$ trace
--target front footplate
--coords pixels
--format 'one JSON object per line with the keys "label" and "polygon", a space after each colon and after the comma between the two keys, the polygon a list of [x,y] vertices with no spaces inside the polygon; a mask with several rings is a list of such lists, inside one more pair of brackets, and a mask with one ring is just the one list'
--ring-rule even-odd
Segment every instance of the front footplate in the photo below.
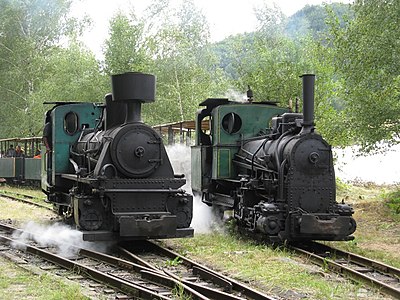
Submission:
{"label": "front footplate", "polygon": [[319,237],[324,237],[335,240],[338,239],[345,239],[353,233],[356,229],[356,223],[354,219],[350,216],[342,216],[338,215],[334,216],[329,216],[325,215],[321,216],[312,214],[304,214],[297,218],[297,223],[299,227],[299,231],[300,235],[312,236]]}
{"label": "front footplate", "polygon": [[119,221],[120,228],[119,232],[103,231],[83,231],[83,240],[88,241],[111,241],[134,240],[155,239],[174,238],[193,237],[194,232],[193,228],[177,228],[176,220],[176,216],[161,216],[160,218],[148,220],[142,219],[138,219],[132,216],[120,216]]}
{"label": "front footplate", "polygon": [[144,220],[146,219],[137,219],[130,216],[121,216],[119,220],[120,224],[120,235],[122,238],[126,237],[149,238],[163,238],[186,237],[193,237],[193,228],[183,228],[181,229],[177,228],[176,216],[169,216],[165,215],[167,216],[162,216],[158,219]]}

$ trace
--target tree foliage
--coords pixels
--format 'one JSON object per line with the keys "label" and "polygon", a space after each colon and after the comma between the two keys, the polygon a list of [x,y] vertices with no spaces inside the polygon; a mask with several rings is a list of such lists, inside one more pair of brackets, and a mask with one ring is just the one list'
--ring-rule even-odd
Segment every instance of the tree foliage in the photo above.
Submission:
{"label": "tree foliage", "polygon": [[110,36],[105,44],[106,48],[105,52],[106,70],[106,74],[115,74],[122,73],[134,70],[137,71],[143,71],[147,69],[151,59],[146,48],[146,37],[144,31],[145,25],[143,20],[139,20],[133,12],[128,17],[121,12],[112,18],[110,22]]}
{"label": "tree foliage", "polygon": [[[0,111],[1,126],[0,133],[1,137],[37,135],[42,127],[44,106],[41,104],[45,101],[61,100],[66,101],[81,98],[75,92],[85,90],[86,95],[91,90],[90,85],[82,85],[86,78],[93,83],[93,74],[99,75],[97,62],[76,43],[69,44],[68,37],[73,37],[77,35],[83,24],[68,16],[71,2],[67,0],[44,1],[40,0],[22,0],[16,1],[0,0],[0,103],[2,107]],[[87,73],[91,73],[90,79],[87,78]],[[84,69],[90,65],[90,69]]]}
{"label": "tree foliage", "polygon": [[[315,115],[318,130],[334,145],[346,145],[352,142],[360,143],[366,151],[376,149],[378,141],[399,142],[400,82],[399,32],[396,26],[400,18],[400,0],[357,0],[354,5],[335,4],[322,6],[308,6],[287,19],[276,6],[263,5],[254,11],[260,23],[256,32],[232,36],[213,45],[210,41],[209,27],[205,17],[192,1],[182,1],[178,8],[166,0],[155,0],[140,17],[133,12],[116,14],[110,22],[110,37],[105,41],[104,62],[100,62],[76,40],[85,25],[68,16],[72,0],[0,0],[0,118],[0,138],[16,135],[37,135],[42,129],[43,101],[101,101],[104,94],[110,90],[107,75],[131,71],[140,71],[155,74],[157,78],[157,103],[143,106],[144,121],[153,124],[193,119],[199,103],[209,97],[225,97],[236,93],[244,94],[250,84],[257,100],[279,101],[281,106],[287,106],[288,100],[301,96],[301,82],[297,76],[306,73],[317,74]],[[9,124],[16,124],[20,124],[17,130]]]}
{"label": "tree foliage", "polygon": [[333,43],[335,51],[335,61],[336,70],[342,77],[347,90],[344,96],[349,123],[355,130],[354,138],[356,142],[360,143],[365,151],[378,150],[383,145],[376,142],[386,141],[390,144],[399,142],[400,122],[399,123],[400,111],[400,49],[399,45],[400,33],[397,26],[400,19],[400,1],[396,0],[383,1],[379,0],[363,0],[354,3],[355,18],[344,28],[339,27],[337,19],[332,22]]}
{"label": "tree foliage", "polygon": [[307,5],[287,19],[285,23],[285,33],[290,37],[295,39],[310,34],[313,38],[318,39],[324,36],[329,30],[329,24],[327,24],[327,20],[332,12],[338,19],[340,27],[345,27],[345,21],[354,18],[349,4],[337,3],[333,3],[329,5]]}
{"label": "tree foliage", "polygon": [[221,71],[216,66],[216,61],[213,53],[209,51],[209,34],[208,25],[204,16],[194,5],[193,1],[183,1],[182,5],[177,8],[170,7],[167,1],[160,0],[147,10],[147,15],[140,19],[136,18],[134,14],[128,16],[120,14],[115,17],[110,25],[110,37],[106,43],[106,54],[105,61],[106,69],[112,73],[118,71],[143,71],[155,74],[157,78],[157,99],[155,103],[143,107],[143,115],[146,121],[152,124],[163,123],[192,119],[199,103],[207,97],[213,95],[222,86]]}

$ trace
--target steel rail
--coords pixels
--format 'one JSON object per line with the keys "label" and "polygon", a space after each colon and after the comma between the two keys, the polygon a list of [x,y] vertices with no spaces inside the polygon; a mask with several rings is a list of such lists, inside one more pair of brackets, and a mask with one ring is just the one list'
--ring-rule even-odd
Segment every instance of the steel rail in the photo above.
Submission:
{"label": "steel rail", "polygon": [[[223,287],[224,291],[222,291],[205,286],[199,283],[191,282],[190,280],[180,277],[162,268],[161,271],[167,275],[168,277],[180,282],[185,289],[192,289],[196,291],[205,297],[204,299],[231,300],[241,300],[245,299],[234,295],[227,293],[226,291],[232,292],[231,283],[227,282],[223,285],[219,284],[215,279],[215,275],[209,275],[208,277],[200,276],[202,279],[209,280],[222,287]],[[137,263],[151,269],[155,272],[159,272],[161,270],[145,260],[125,249],[121,247],[118,247],[122,254],[128,257]],[[226,289],[226,285],[229,285],[230,288]]]}
{"label": "steel rail", "polygon": [[310,245],[312,246],[314,245],[323,251],[328,252],[328,251],[332,253],[337,257],[341,257],[345,259],[350,262],[369,268],[391,275],[400,279],[400,269],[386,264],[378,261],[367,258],[357,254],[331,247],[327,245],[315,242]]}
{"label": "steel rail", "polygon": [[54,211],[52,208],[42,204],[28,200],[16,197],[3,192],[0,192],[0,197],[2,197],[17,201],[27,204],[33,205],[38,207],[46,209],[51,211],[54,212]]}
{"label": "steel rail", "polygon": [[[76,253],[82,256],[102,262],[104,262],[115,267],[128,271],[133,271],[143,278],[160,285],[170,288],[171,290],[178,286],[182,286],[184,292],[189,295],[193,299],[204,300],[208,299],[193,289],[188,286],[183,286],[182,285],[179,279],[166,276],[162,272],[137,264],[103,253],[88,249],[80,248],[71,245],[67,245],[71,248],[75,249]],[[94,278],[111,285],[124,291],[121,287],[120,282],[125,282],[129,285],[140,287],[140,285],[132,283],[124,279],[120,279],[114,275],[105,273],[107,282],[101,277],[97,273],[102,274],[104,273],[100,272],[91,268],[90,268],[89,273],[84,269],[85,272]],[[50,261],[63,267],[80,273],[81,267],[83,265],[76,263],[78,265],[71,267],[70,263],[65,264],[59,263],[62,257],[58,257],[54,260],[48,260]],[[24,230],[17,229],[11,226],[3,224],[0,224],[0,229],[9,232],[21,232]],[[28,252],[29,253],[35,254],[47,259],[42,256],[43,252],[37,253],[36,250],[34,253]],[[6,241],[8,238],[0,236],[0,240]],[[145,290],[151,291],[151,289],[144,287]],[[98,272],[93,275],[92,271]],[[108,281],[111,278],[115,278],[114,280]],[[47,253],[44,249],[40,251]],[[72,260],[71,264],[76,264]],[[118,285],[115,285],[115,281],[117,281]],[[28,246],[35,249],[36,247]]]}
{"label": "steel rail", "polygon": [[[306,256],[314,262],[322,267],[327,268],[337,273],[342,274],[357,282],[362,282],[377,289],[386,294],[396,298],[396,299],[400,299],[400,290],[393,287],[385,283],[356,270],[353,269],[335,261],[332,259],[325,256],[319,255],[315,253],[303,248],[313,248],[310,246],[289,246],[289,248],[296,252]],[[356,260],[361,261],[367,262],[368,261],[372,262],[373,261],[368,259],[360,256],[349,253],[348,259],[352,257],[357,259],[353,261],[349,261],[357,264]],[[323,245],[330,249],[331,253],[339,253],[342,251]],[[378,265],[385,265],[377,262]],[[373,267],[372,263],[368,266]],[[343,251],[344,255],[347,253]],[[376,268],[379,270],[381,268]],[[317,246],[316,244],[313,245]]]}
{"label": "steel rail", "polygon": [[4,243],[12,245],[26,252],[40,257],[46,260],[78,274],[85,274],[89,277],[95,280],[112,286],[135,297],[143,299],[169,299],[169,298],[151,291],[141,286],[101,272],[95,269],[62,257],[60,256],[41,249],[21,242],[4,236],[0,236],[0,241]]}
{"label": "steel rail", "polygon": [[[264,294],[241,283],[228,277],[218,273],[173,251],[159,245],[153,242],[146,241],[146,245],[149,249],[157,252],[164,255],[172,260],[178,258],[188,267],[193,269],[199,276],[206,280],[213,281],[215,284],[223,287],[225,291],[235,291],[251,299],[258,300],[271,300],[275,299],[274,297]],[[184,282],[195,289],[197,284],[189,281]],[[145,263],[149,268],[151,265],[139,258],[138,264]],[[226,296],[227,297],[232,295],[225,293],[225,295],[221,294],[221,298],[216,299],[233,299],[231,298],[222,298]],[[211,297],[211,293],[209,296]]]}
{"label": "steel rail", "polygon": [[205,300],[207,299],[197,292],[190,288],[183,286],[179,278],[171,278],[167,277],[159,270],[138,264],[109,255],[91,250],[85,249],[79,249],[79,254],[83,256],[98,260],[120,268],[129,271],[134,271],[141,274],[143,279],[147,279],[151,281],[168,287],[172,289],[177,286],[182,286],[187,293],[194,299]]}

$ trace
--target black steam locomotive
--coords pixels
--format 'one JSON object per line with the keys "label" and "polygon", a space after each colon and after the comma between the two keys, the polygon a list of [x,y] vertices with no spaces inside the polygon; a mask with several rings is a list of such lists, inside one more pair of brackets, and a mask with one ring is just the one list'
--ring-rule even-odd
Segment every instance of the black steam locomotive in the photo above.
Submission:
{"label": "black steam locomotive", "polygon": [[127,73],[112,76],[112,93],[105,96],[105,104],[83,103],[57,103],[47,114],[44,133],[45,139],[49,142],[47,151],[43,151],[42,188],[59,213],[72,220],[83,233],[84,240],[101,240],[163,238],[193,236],[193,229],[189,227],[192,219],[192,197],[180,188],[186,183],[185,177],[174,173],[161,138],[157,132],[141,121],[141,104],[155,101],[155,76],[141,73]]}
{"label": "black steam locomotive", "polygon": [[[235,218],[239,226],[249,232],[261,234],[271,241],[324,240],[349,240],[357,225],[352,217],[353,209],[348,205],[336,202],[336,187],[331,147],[314,129],[314,75],[303,75],[303,113],[294,113],[266,102],[250,102],[244,103],[232,102],[227,99],[208,99],[199,105],[207,107],[197,112],[196,127],[196,144],[192,149],[192,188],[194,192],[202,195],[203,202],[213,206],[220,212],[233,209]],[[210,132],[202,131],[201,126],[202,122],[208,119],[211,125]]]}

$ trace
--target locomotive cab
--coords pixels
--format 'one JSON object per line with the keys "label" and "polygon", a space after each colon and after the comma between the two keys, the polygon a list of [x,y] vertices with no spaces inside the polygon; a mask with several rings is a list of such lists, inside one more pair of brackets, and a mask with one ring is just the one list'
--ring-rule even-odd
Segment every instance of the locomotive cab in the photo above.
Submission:
{"label": "locomotive cab", "polygon": [[[237,168],[233,161],[240,149],[243,141],[250,140],[256,136],[265,135],[265,131],[272,117],[289,111],[268,102],[237,102],[226,99],[210,98],[201,103],[200,106],[207,106],[197,112],[196,121],[196,144],[191,148],[192,168],[192,189],[194,193],[202,195],[202,201],[210,205],[217,203],[222,210],[231,209],[234,207],[234,199],[230,196],[230,191],[235,190],[235,186],[239,183],[238,178]],[[202,122],[205,118],[209,118],[210,124],[210,130],[207,135],[201,127]]]}

